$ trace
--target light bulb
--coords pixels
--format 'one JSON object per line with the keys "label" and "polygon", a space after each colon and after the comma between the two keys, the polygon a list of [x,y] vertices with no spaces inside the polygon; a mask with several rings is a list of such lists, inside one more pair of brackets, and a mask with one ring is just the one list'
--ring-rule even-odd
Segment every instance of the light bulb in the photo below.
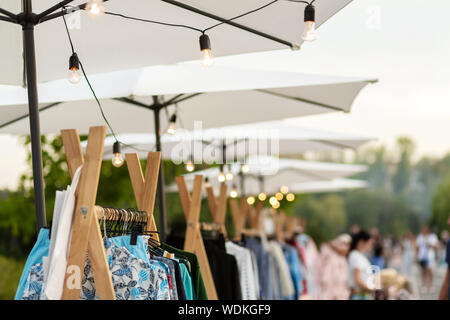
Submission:
{"label": "light bulb", "polygon": [[315,26],[315,8],[312,4],[308,4],[305,8],[304,15],[305,28],[303,33],[302,36],[302,40],[305,41],[313,41],[316,39]]}
{"label": "light bulb", "polygon": [[103,0],[89,0],[88,4],[86,6],[85,10],[87,10],[89,14],[93,17],[95,17],[99,16],[103,14],[105,10],[103,3]]}
{"label": "light bulb", "polygon": [[278,201],[273,195],[271,198],[270,196],[269,202],[273,207]]}
{"label": "light bulb", "polygon": [[221,171],[218,177],[218,181],[220,182],[224,182],[226,179],[225,174],[222,172]]}
{"label": "light bulb", "polygon": [[167,128],[167,133],[172,135],[175,134],[176,130],[175,128],[176,120],[176,114],[173,114],[170,118],[169,123],[168,130]]}
{"label": "light bulb", "polygon": [[279,201],[281,201],[283,198],[284,197],[282,193],[281,192],[277,192],[279,193],[276,193],[275,198]]}
{"label": "light bulb", "polygon": [[68,74],[68,79],[70,83],[75,84],[79,83],[81,79],[81,75],[79,71],[80,70],[73,68],[75,69],[71,69]]}
{"label": "light bulb", "polygon": [[247,199],[247,203],[250,205],[253,205],[255,202],[255,198],[253,196],[249,196]]}
{"label": "light bulb", "polygon": [[258,199],[261,201],[262,201],[266,200],[267,196],[264,192],[262,192],[258,195]]}
{"label": "light bulb", "polygon": [[209,67],[213,65],[214,63],[214,57],[210,49],[206,49],[201,51],[201,62],[204,67]]}
{"label": "light bulb", "polygon": [[294,201],[295,197],[296,196],[292,193],[288,193],[286,197],[287,201],[291,202]]}
{"label": "light bulb", "polygon": [[187,171],[190,172],[192,172],[194,169],[194,165],[192,161],[190,160],[186,163],[186,167],[185,165]]}
{"label": "light bulb", "polygon": [[120,145],[118,141],[115,141],[113,145],[113,154],[112,163],[115,167],[119,167],[123,165],[124,161],[121,155],[120,149]]}
{"label": "light bulb", "polygon": [[275,203],[271,206],[275,209],[278,209],[280,207],[280,203],[278,202]]}
{"label": "light bulb", "polygon": [[115,153],[112,159],[112,164],[116,167],[120,167],[122,166],[124,162],[122,157],[120,153]]}
{"label": "light bulb", "polygon": [[289,189],[287,186],[282,186],[280,189],[281,193],[284,194],[288,193]]}
{"label": "light bulb", "polygon": [[232,180],[233,178],[233,174],[231,172],[227,172],[225,178],[226,176],[226,180]]}
{"label": "light bulb", "polygon": [[77,84],[81,80],[81,76],[79,71],[80,63],[77,55],[74,51],[73,53],[69,59],[69,69],[68,80],[73,84]]}
{"label": "light bulb", "polygon": [[241,167],[241,171],[244,173],[248,173],[249,171],[249,166],[247,164],[243,164]]}
{"label": "light bulb", "polygon": [[237,189],[234,185],[230,193],[230,197],[232,198],[236,198],[238,195]]}
{"label": "light bulb", "polygon": [[214,61],[213,59],[214,57],[211,52],[211,46],[209,37],[205,34],[202,34],[199,39],[201,54],[201,62],[204,67],[209,67],[213,65]]}
{"label": "light bulb", "polygon": [[314,21],[308,21],[306,22],[305,23],[305,27],[304,31],[302,35],[302,40],[307,41],[312,41],[316,40],[315,23]]}

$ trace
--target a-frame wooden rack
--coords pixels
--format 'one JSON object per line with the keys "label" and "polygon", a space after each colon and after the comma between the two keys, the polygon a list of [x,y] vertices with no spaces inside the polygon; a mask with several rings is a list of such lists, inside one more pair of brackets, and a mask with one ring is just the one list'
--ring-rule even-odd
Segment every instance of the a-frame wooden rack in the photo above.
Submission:
{"label": "a-frame wooden rack", "polygon": [[[62,299],[67,300],[79,300],[81,283],[86,260],[86,253],[88,253],[92,268],[97,295],[99,299],[115,300],[115,295],[98,220],[98,215],[102,212],[101,207],[95,206],[103,153],[104,140],[106,135],[106,126],[90,127],[88,138],[88,142],[85,156],[83,154],[78,133],[75,129],[62,130],[61,133],[68,164],[69,172],[72,178],[77,168],[82,165],[82,170],[76,193],[76,198],[71,241],[67,266],[72,270],[76,270],[71,273],[66,273],[63,290]],[[154,219],[153,212],[161,153],[154,152],[148,154],[145,178],[144,178],[137,154],[126,154],[127,164],[137,204],[139,210],[148,212],[147,231],[156,231],[156,225]],[[151,235],[159,242],[159,236],[155,233]]]}
{"label": "a-frame wooden rack", "polygon": [[[185,217],[187,223],[184,247],[184,250],[196,254],[198,259],[202,276],[204,281],[205,287],[209,300],[218,300],[218,297],[213,277],[211,271],[201,232],[199,220],[201,207],[202,196],[203,176],[201,175],[196,175],[194,179],[192,194],[190,194],[184,177],[180,176],[176,177],[176,181]],[[222,211],[216,211],[213,215],[222,217]]]}

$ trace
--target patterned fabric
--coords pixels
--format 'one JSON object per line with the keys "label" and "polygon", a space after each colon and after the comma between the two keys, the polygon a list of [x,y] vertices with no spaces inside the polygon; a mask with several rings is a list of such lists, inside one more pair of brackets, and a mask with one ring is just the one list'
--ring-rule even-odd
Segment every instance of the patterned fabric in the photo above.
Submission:
{"label": "patterned fabric", "polygon": [[39,263],[34,265],[30,268],[30,272],[28,276],[27,282],[27,286],[24,291],[21,300],[39,300],[41,294],[42,288],[44,281],[44,274],[43,263]]}
{"label": "patterned fabric", "polygon": [[[117,300],[170,300],[171,297],[167,274],[163,268],[154,263],[151,263],[137,258],[124,248],[116,245],[108,239],[106,241],[106,254],[111,274],[112,274],[112,280]],[[85,279],[82,284],[82,290],[80,295],[80,299],[89,300],[96,298],[94,281],[90,265],[87,264],[85,271]]]}

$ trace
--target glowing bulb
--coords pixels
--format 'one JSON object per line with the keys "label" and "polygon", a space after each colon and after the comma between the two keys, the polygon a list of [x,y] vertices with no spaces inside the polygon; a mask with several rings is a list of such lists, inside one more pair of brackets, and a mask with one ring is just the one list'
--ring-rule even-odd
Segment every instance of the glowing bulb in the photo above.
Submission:
{"label": "glowing bulb", "polygon": [[315,26],[315,7],[311,4],[310,4],[305,7],[304,16],[305,27],[304,31],[302,35],[302,40],[305,41],[313,41],[316,39]]}
{"label": "glowing bulb", "polygon": [[224,182],[226,179],[225,174],[222,172],[221,171],[218,177],[218,181],[220,182]]}
{"label": "glowing bulb", "polygon": [[176,130],[175,128],[176,120],[176,114],[173,114],[170,118],[169,123],[168,130],[167,128],[167,133],[172,135],[175,134]]}
{"label": "glowing bulb", "polygon": [[266,200],[267,196],[264,192],[262,192],[258,195],[258,199],[261,201],[262,201]]}
{"label": "glowing bulb", "polygon": [[227,172],[225,178],[226,176],[226,180],[232,180],[233,178],[233,174],[231,172]]}
{"label": "glowing bulb", "polygon": [[210,49],[206,49],[201,51],[201,62],[204,67],[209,67],[213,65],[214,63],[214,57],[212,54]]}
{"label": "glowing bulb", "polygon": [[307,41],[312,41],[316,40],[315,26],[315,22],[313,21],[309,21],[305,22],[305,27],[304,31],[302,35],[302,40]]}
{"label": "glowing bulb", "polygon": [[194,169],[194,165],[192,161],[190,159],[186,164],[186,166],[185,167],[188,172],[192,172]]}
{"label": "glowing bulb", "polygon": [[112,164],[116,167],[120,167],[122,166],[124,162],[122,157],[120,153],[115,153],[112,160]]}
{"label": "glowing bulb", "polygon": [[241,167],[241,171],[244,173],[248,173],[249,171],[249,166],[247,164],[243,164]]}
{"label": "glowing bulb", "polygon": [[275,198],[279,201],[281,201],[283,198],[284,197],[282,193],[281,192],[277,192],[279,193],[276,193]]}
{"label": "glowing bulb", "polygon": [[280,189],[281,193],[284,194],[288,193],[289,189],[287,186],[282,186]]}
{"label": "glowing bulb", "polygon": [[270,196],[269,202],[273,207],[278,201],[273,195],[271,198]]}
{"label": "glowing bulb", "polygon": [[104,9],[103,0],[89,0],[88,4],[87,4],[85,9],[87,10],[90,15],[94,17],[99,16],[104,13],[105,7]]}
{"label": "glowing bulb", "polygon": [[271,206],[275,209],[278,209],[280,207],[280,203],[278,202],[277,202]]}
{"label": "glowing bulb", "polygon": [[255,202],[255,198],[253,196],[249,196],[247,199],[247,203],[250,205],[253,205]]}
{"label": "glowing bulb", "polygon": [[201,56],[201,62],[204,67],[208,67],[212,66],[214,62],[213,58],[214,58],[211,52],[211,44],[208,35],[204,34],[202,34],[199,40],[200,44]]}
{"label": "glowing bulb", "polygon": [[70,70],[68,75],[68,79],[70,83],[75,84],[79,83],[81,79],[81,75],[78,69],[74,68]]}
{"label": "glowing bulb", "polygon": [[118,167],[119,167],[123,165],[124,161],[121,155],[120,149],[120,145],[118,141],[116,141],[113,145],[113,155],[112,162],[113,166]]}
{"label": "glowing bulb", "polygon": [[286,197],[287,201],[291,202],[294,201],[295,197],[296,196],[292,193],[288,193]]}
{"label": "glowing bulb", "polygon": [[237,190],[235,186],[234,185],[230,193],[230,197],[232,198],[236,198],[238,195],[238,194]]}

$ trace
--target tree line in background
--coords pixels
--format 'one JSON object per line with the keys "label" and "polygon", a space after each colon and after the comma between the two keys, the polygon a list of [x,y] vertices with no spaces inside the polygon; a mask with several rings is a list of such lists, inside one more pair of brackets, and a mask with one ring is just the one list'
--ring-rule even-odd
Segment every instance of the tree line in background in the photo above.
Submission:
{"label": "tree line in background", "polygon": [[[412,158],[416,147],[410,138],[401,137],[392,151],[383,146],[368,146],[355,153],[351,163],[365,164],[369,167],[368,171],[353,177],[369,181],[370,188],[366,189],[335,193],[303,195],[297,195],[295,202],[281,202],[281,208],[288,214],[294,214],[307,220],[307,231],[319,244],[347,231],[351,225],[357,224],[366,229],[377,227],[382,234],[389,234],[399,237],[409,230],[417,233],[422,224],[429,223],[439,232],[446,228],[446,222],[450,209],[450,154],[438,159],[424,157],[413,164]],[[31,249],[36,237],[31,168],[31,155],[28,156],[30,170],[22,176],[17,191],[6,190],[0,191],[0,255],[24,259]],[[42,142],[47,214],[47,219],[50,225],[56,191],[65,188],[70,182],[61,137],[42,136]],[[125,207],[136,207],[135,201],[126,165],[116,169],[109,161],[104,161],[101,172],[97,203],[104,206]],[[177,194],[167,194],[168,227],[181,226],[185,223],[181,205]],[[175,176],[185,173],[183,165],[175,165],[169,161],[165,161],[165,175],[167,183],[172,183]],[[338,161],[343,159],[343,153],[339,153],[336,159],[336,154],[318,155],[317,160]],[[206,201],[202,207],[201,220],[206,221],[211,220]],[[29,137],[24,137],[24,145],[29,149]],[[228,226],[232,228],[231,217],[227,217]],[[159,216],[156,208],[155,217]]]}

